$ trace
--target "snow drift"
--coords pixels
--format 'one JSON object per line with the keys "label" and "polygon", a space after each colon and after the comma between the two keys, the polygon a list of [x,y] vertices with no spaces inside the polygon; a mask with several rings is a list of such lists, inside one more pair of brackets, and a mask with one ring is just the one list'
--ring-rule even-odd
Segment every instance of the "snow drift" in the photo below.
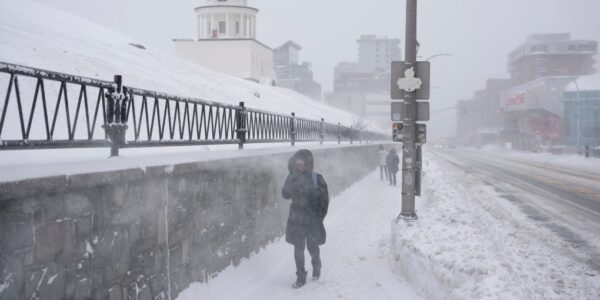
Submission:
{"label": "snow drift", "polygon": [[[341,123],[349,127],[358,119],[355,115],[330,107],[290,90],[263,85],[211,71],[145,45],[142,48],[139,42],[91,22],[58,10],[26,0],[19,1],[1,1],[0,6],[0,61],[110,81],[116,73],[123,76],[125,85],[177,95],[236,105],[241,101],[246,102],[246,107],[287,114],[294,112],[300,117],[319,120],[324,117],[327,123]],[[364,120],[371,130],[382,130],[375,125]]]}

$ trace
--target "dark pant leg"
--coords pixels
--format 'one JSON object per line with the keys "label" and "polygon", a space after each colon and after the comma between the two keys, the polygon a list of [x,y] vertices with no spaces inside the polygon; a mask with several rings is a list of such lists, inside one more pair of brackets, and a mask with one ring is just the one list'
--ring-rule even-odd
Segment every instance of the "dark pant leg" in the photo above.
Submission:
{"label": "dark pant leg", "polygon": [[296,266],[297,274],[298,275],[303,274],[305,271],[305,258],[304,253],[305,245],[303,244],[301,245],[295,245],[294,248],[294,257]]}
{"label": "dark pant leg", "polygon": [[320,250],[318,245],[309,243],[307,246],[309,252],[311,256],[311,262],[313,269],[314,271],[315,269],[320,271],[321,267]]}
{"label": "dark pant leg", "polygon": [[307,247],[309,252],[311,256],[312,274],[312,275],[314,279],[318,279],[321,275],[321,268],[322,266],[320,256],[320,251],[318,243],[317,243],[309,238],[307,240]]}
{"label": "dark pant leg", "polygon": [[396,186],[397,184],[397,173],[394,173],[393,176],[393,185]]}

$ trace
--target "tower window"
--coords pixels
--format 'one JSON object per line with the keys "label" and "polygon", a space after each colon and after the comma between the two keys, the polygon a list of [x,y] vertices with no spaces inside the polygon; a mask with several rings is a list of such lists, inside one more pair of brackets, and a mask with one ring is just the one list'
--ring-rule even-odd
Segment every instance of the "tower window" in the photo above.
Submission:
{"label": "tower window", "polygon": [[535,46],[531,46],[530,51],[533,52],[547,52],[548,50],[548,49],[547,45],[533,45]]}
{"label": "tower window", "polygon": [[224,34],[226,33],[226,22],[224,21],[220,21],[219,24],[219,33]]}
{"label": "tower window", "polygon": [[594,44],[580,44],[579,46],[579,50],[582,51],[595,51],[597,50],[597,46]]}
{"label": "tower window", "polygon": [[239,34],[240,32],[240,23],[238,20],[236,23],[236,34]]}

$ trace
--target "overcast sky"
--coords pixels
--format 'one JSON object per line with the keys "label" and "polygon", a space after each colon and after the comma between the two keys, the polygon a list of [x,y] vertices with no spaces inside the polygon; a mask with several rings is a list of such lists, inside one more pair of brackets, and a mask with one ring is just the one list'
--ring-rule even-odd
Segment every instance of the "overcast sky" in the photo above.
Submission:
{"label": "overcast sky", "polygon": [[[457,100],[471,97],[474,91],[484,87],[486,79],[492,77],[507,77],[506,66],[507,54],[532,33],[570,32],[574,38],[600,41],[600,0],[420,0],[418,38],[421,45],[420,55],[424,57],[442,52],[454,53],[453,57],[440,57],[432,60],[433,92],[431,102],[434,109],[453,106]],[[257,22],[258,39],[269,46],[274,48],[291,39],[302,45],[301,60],[312,61],[316,79],[323,84],[324,91],[331,91],[333,84],[333,68],[338,61],[357,61],[357,39],[362,34],[375,34],[404,39],[404,18],[405,0],[249,0],[250,5],[260,9]],[[174,53],[173,38],[191,38],[196,36],[196,21],[193,9],[204,4],[203,0],[35,0],[73,13],[123,33],[146,45]],[[432,117],[445,120],[453,118],[454,114],[450,112],[449,116],[436,115]]]}

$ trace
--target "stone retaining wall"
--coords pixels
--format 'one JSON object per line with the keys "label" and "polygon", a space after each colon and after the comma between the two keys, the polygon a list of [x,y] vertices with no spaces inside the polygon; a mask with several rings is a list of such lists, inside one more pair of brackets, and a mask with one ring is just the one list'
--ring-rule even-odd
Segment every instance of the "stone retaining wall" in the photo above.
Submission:
{"label": "stone retaining wall", "polygon": [[[292,153],[284,153],[150,168],[47,178],[0,184],[0,299],[173,299],[192,282],[205,282],[231,264],[237,265],[242,259],[258,251],[283,234],[289,203],[281,198],[280,189],[287,172],[287,161]],[[322,173],[328,182],[332,196],[337,194],[375,169],[378,161],[376,145],[315,150],[316,171]]]}

